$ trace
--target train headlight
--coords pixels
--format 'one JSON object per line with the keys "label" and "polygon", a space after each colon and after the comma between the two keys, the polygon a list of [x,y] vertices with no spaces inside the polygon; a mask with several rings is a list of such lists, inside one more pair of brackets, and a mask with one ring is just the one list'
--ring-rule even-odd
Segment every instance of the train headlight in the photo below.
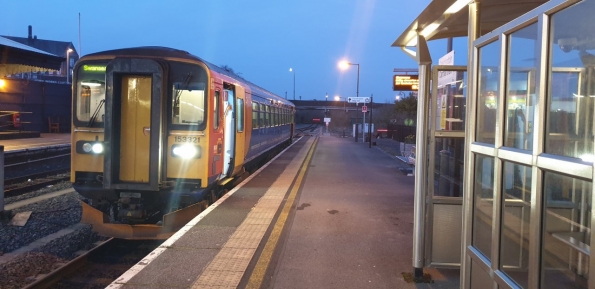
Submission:
{"label": "train headlight", "polygon": [[197,146],[190,144],[184,144],[180,145],[173,145],[172,148],[172,155],[175,157],[179,157],[185,159],[199,158],[200,156],[200,148]]}
{"label": "train headlight", "polygon": [[90,153],[92,151],[92,147],[94,147],[89,143],[84,143],[82,147],[83,151],[87,153]]}
{"label": "train headlight", "polygon": [[104,145],[102,142],[96,141],[78,141],[76,144],[76,149],[77,153],[86,154],[103,154],[104,150]]}
{"label": "train headlight", "polygon": [[93,153],[98,154],[99,154],[103,153],[104,149],[103,144],[101,143],[95,143],[92,145],[92,149]]}

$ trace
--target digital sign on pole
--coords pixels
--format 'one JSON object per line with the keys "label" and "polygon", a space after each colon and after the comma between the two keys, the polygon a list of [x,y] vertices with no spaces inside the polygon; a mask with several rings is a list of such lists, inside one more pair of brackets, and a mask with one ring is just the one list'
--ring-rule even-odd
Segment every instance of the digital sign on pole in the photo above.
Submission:
{"label": "digital sign on pole", "polygon": [[419,86],[419,84],[418,75],[394,75],[393,80],[393,90],[396,91],[417,91]]}

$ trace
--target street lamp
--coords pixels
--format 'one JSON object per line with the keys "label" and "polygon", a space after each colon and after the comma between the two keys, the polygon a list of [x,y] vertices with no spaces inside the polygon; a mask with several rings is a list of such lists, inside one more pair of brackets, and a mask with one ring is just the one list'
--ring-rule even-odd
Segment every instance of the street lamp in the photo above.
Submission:
{"label": "street lamp", "polygon": [[70,61],[69,56],[72,51],[73,51],[70,47],[67,51],[66,64],[66,73],[67,83],[70,83]]}
{"label": "street lamp", "polygon": [[293,100],[295,100],[295,71],[291,68],[288,70],[291,72],[293,72]]}
{"label": "street lamp", "polygon": [[[350,66],[352,65],[356,65],[357,67],[357,80],[356,93],[356,97],[359,97],[359,74],[360,68],[359,64],[353,63],[351,63],[345,60],[341,61],[340,61],[338,65],[340,69],[345,70]],[[355,135],[355,142],[357,142],[358,136],[358,131],[357,126],[356,124]],[[358,113],[359,115],[357,108],[356,110],[356,122],[357,124]],[[356,105],[357,107],[357,102]]]}
{"label": "street lamp", "polygon": [[351,63],[345,60],[344,60],[340,62],[339,63],[339,68],[343,69],[341,70],[346,70],[351,65],[356,65],[358,70],[357,71],[357,82],[356,93],[356,97],[360,96],[359,95],[359,74],[360,68],[359,64],[353,63]]}

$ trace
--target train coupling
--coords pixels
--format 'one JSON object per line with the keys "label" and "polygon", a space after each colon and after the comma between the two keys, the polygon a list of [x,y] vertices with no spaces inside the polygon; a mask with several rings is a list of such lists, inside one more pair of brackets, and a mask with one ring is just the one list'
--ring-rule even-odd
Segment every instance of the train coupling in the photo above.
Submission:
{"label": "train coupling", "polygon": [[145,218],[145,211],[141,202],[141,198],[127,197],[122,197],[117,201],[118,207],[118,219],[124,219],[133,220],[135,219],[140,220]]}

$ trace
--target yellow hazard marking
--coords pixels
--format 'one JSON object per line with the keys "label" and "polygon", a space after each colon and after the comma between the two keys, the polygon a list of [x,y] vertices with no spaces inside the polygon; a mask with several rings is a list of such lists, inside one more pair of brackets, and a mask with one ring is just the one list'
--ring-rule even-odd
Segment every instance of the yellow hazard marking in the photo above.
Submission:
{"label": "yellow hazard marking", "polygon": [[261,254],[256,264],[246,287],[248,289],[255,289],[261,287],[267,270],[269,266],[271,259],[287,220],[289,214],[294,203],[296,195],[300,188],[305,174],[310,163],[314,151],[317,144],[318,138],[316,138],[308,153],[308,154],[300,169],[299,173],[289,195],[269,237]]}

